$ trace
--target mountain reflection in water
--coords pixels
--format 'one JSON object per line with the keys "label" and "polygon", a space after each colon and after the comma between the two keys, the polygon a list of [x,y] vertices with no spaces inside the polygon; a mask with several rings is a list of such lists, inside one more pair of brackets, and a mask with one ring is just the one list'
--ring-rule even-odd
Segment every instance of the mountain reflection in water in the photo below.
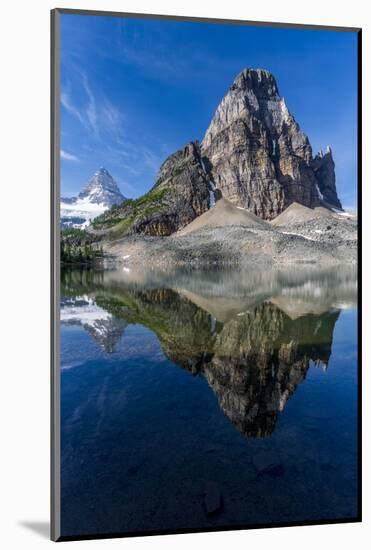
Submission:
{"label": "mountain reflection in water", "polygon": [[128,325],[142,325],[157,335],[164,353],[173,363],[194,374],[203,376],[213,391],[223,412],[239,432],[247,437],[268,437],[274,432],[278,416],[298,386],[305,378],[309,368],[327,368],[331,354],[334,329],[341,310],[356,307],[357,296],[356,279],[356,268],[326,269],[296,267],[289,271],[243,271],[235,269],[161,272],[157,271],[143,271],[139,273],[126,270],[62,270],[61,322],[66,325],[80,325],[94,338],[107,354],[114,353]]}

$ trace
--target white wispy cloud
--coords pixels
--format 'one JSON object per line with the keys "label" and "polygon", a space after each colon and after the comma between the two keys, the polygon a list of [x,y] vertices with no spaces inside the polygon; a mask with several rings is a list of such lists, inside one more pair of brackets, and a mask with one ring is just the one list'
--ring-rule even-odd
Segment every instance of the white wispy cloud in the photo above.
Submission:
{"label": "white wispy cloud", "polygon": [[60,153],[61,159],[71,161],[79,161],[79,158],[76,156],[63,150],[62,149]]}
{"label": "white wispy cloud", "polygon": [[83,83],[84,89],[88,98],[88,101],[85,110],[86,119],[91,129],[97,138],[100,139],[100,130],[98,122],[97,103],[94,95],[89,85],[88,80],[86,75],[83,75]]}
{"label": "white wispy cloud", "polygon": [[145,146],[141,146],[141,151],[140,153],[146,165],[151,169],[157,172],[163,160],[163,159],[156,154]]}
{"label": "white wispy cloud", "polygon": [[84,118],[77,107],[73,104],[70,92],[70,91],[66,89],[61,91],[61,103],[64,108],[69,112],[75,116],[80,122],[81,124],[85,125],[85,121]]}
{"label": "white wispy cloud", "polygon": [[62,106],[78,120],[84,128],[93,134],[97,141],[103,141],[103,136],[116,140],[123,133],[124,119],[123,112],[106,97],[101,91],[93,89],[86,74],[81,72],[81,82],[82,88],[86,97],[86,101],[79,106],[74,102],[70,84],[61,93],[61,100]]}
{"label": "white wispy cloud", "polygon": [[137,189],[131,184],[128,181],[120,179],[117,182],[125,197],[130,197],[137,194]]}
{"label": "white wispy cloud", "polygon": [[102,103],[100,115],[105,122],[105,126],[111,129],[111,130],[118,131],[122,130],[124,119],[123,113],[114,105],[106,99]]}
{"label": "white wispy cloud", "polygon": [[125,141],[118,139],[114,147],[107,145],[107,149],[111,152],[110,153],[120,159],[121,166],[126,170],[132,174],[137,175],[143,172],[143,168],[147,168],[156,173],[167,156],[169,154],[160,154],[143,144],[133,144],[126,140]]}

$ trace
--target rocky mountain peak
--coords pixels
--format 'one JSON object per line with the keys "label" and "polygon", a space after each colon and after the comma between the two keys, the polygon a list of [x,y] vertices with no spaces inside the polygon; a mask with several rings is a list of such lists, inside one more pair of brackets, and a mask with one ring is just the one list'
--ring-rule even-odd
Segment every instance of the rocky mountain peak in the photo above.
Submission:
{"label": "rocky mountain peak", "polygon": [[92,203],[99,204],[103,206],[110,207],[125,200],[125,198],[122,194],[116,182],[108,171],[108,170],[101,166],[95,173],[85,186],[78,196],[79,199],[87,200]]}
{"label": "rocky mountain peak", "polygon": [[[294,202],[310,208],[322,207],[342,209],[336,190],[335,166],[330,148],[313,158],[312,149],[308,138],[299,126],[279,92],[275,77],[268,70],[245,68],[236,77],[219,104],[201,143],[194,140],[171,155],[163,162],[154,185],[150,191],[135,201],[130,201],[96,219],[95,224],[96,229],[103,229],[126,219],[119,229],[127,234],[140,233],[155,235],[169,235],[181,229],[214,206],[216,201],[222,197],[237,207],[245,209],[266,220],[273,220]],[[95,193],[95,181],[108,180],[110,176],[99,170],[87,187],[86,191]]]}
{"label": "rocky mountain peak", "polygon": [[[237,75],[227,93],[221,101],[207,130],[201,145],[203,159],[207,160],[211,170],[210,176],[223,197],[265,219],[272,219],[278,215],[294,201],[311,208],[323,205],[342,208],[336,192],[334,165],[327,161],[313,160],[312,149],[308,138],[301,130],[288,108],[284,99],[280,96],[275,78],[270,72],[262,69],[251,69],[247,68]],[[324,156],[331,154],[330,150]]]}
{"label": "rocky mountain peak", "polygon": [[61,197],[61,226],[63,229],[70,228],[83,228],[88,226],[92,220],[114,205],[120,204],[126,200],[122,194],[116,182],[106,168],[100,167],[86,184],[82,190],[77,196],[65,198]]}
{"label": "rocky mountain peak", "polygon": [[271,72],[263,69],[254,69],[246,68],[239,73],[233,82],[230,88],[230,91],[238,89],[243,90],[252,90],[258,98],[267,98],[279,96],[278,87],[275,79]]}

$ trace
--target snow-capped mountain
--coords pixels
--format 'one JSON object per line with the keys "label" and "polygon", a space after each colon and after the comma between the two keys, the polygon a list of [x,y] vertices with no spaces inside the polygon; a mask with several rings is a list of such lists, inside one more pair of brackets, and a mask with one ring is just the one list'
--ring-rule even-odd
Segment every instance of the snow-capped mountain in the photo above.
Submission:
{"label": "snow-capped mountain", "polygon": [[114,205],[122,203],[125,199],[120,190],[116,182],[106,169],[101,167],[88,182],[76,197],[65,198],[61,198],[60,212],[61,218],[61,228],[83,228],[89,225],[90,221]]}

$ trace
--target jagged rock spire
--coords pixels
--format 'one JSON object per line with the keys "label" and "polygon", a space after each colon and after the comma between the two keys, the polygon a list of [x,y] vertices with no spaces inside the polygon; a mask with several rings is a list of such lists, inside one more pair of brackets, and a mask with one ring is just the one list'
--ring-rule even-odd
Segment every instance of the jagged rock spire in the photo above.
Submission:
{"label": "jagged rock spire", "polygon": [[274,218],[292,203],[296,201],[309,207],[319,206],[323,204],[341,207],[334,185],[335,179],[334,167],[328,164],[326,171],[326,185],[322,180],[322,170],[318,171],[317,161],[314,170],[311,144],[307,137],[302,131],[287,107],[284,99],[280,95],[275,78],[269,71],[261,69],[244,69],[237,76],[219,105],[201,144],[202,154],[210,163],[213,180],[224,197],[266,219]]}

